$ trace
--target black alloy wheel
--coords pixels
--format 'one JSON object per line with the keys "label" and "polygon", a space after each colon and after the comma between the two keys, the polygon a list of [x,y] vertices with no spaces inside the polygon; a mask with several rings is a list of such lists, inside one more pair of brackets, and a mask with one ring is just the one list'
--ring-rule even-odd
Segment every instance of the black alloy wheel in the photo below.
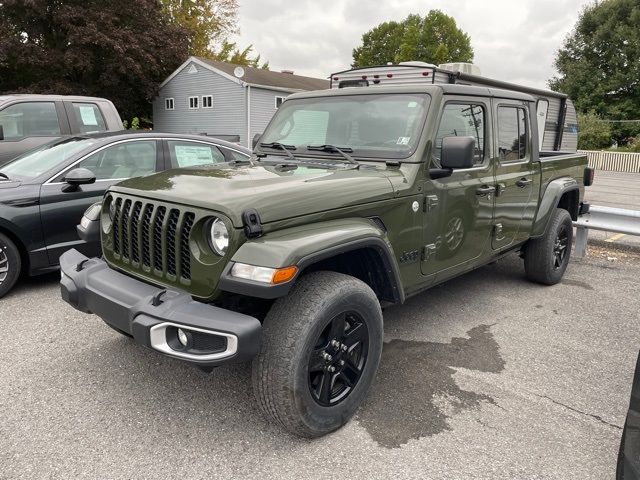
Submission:
{"label": "black alloy wheel", "polygon": [[555,270],[559,269],[563,266],[565,258],[567,254],[569,241],[569,236],[565,225],[561,225],[554,242],[553,253],[553,266]]}
{"label": "black alloy wheel", "polygon": [[367,360],[369,340],[369,332],[366,324],[358,313],[350,311],[338,315],[331,320],[316,341],[314,349],[311,353],[308,365],[309,375],[309,387],[313,398],[320,406],[333,406],[345,399],[355,387],[362,375]]}

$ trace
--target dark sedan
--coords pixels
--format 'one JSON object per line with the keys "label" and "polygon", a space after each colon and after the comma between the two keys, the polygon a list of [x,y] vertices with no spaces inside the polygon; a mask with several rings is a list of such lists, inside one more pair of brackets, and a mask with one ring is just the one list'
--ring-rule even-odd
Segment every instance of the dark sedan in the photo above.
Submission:
{"label": "dark sedan", "polygon": [[621,480],[640,479],[640,354],[637,361],[632,386],[631,396],[629,408],[623,430],[619,452],[616,479]]}
{"label": "dark sedan", "polygon": [[251,152],[246,148],[224,141],[203,136],[153,133],[125,133],[121,132],[69,137],[54,141],[25,154],[0,168],[0,297],[4,296],[14,285],[20,274],[37,275],[57,269],[60,255],[70,248],[75,248],[89,256],[99,254],[99,243],[86,243],[78,238],[76,227],[86,209],[101,198],[106,190],[113,184],[128,178],[147,175],[167,169],[241,161],[246,160]]}

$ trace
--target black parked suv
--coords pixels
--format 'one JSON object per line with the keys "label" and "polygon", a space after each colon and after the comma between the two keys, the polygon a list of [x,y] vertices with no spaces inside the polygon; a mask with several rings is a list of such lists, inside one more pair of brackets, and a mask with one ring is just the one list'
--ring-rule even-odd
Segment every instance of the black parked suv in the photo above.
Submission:
{"label": "black parked suv", "polygon": [[36,275],[57,269],[60,255],[72,247],[89,255],[97,255],[100,251],[99,239],[88,243],[78,238],[76,227],[86,209],[92,204],[100,200],[107,189],[122,180],[146,175],[172,168],[214,165],[243,161],[250,155],[250,151],[243,147],[217,139],[194,135],[179,135],[144,132],[138,133],[115,132],[90,135],[66,137],[54,141],[21,156],[0,168],[0,297],[4,296],[15,284],[21,272]]}

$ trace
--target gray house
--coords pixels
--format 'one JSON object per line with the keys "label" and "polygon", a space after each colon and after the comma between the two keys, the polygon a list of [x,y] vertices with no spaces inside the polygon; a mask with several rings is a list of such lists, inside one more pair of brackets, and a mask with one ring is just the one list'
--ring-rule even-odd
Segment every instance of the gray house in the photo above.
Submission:
{"label": "gray house", "polygon": [[328,80],[300,76],[288,71],[278,72],[249,67],[241,67],[233,64],[196,57],[191,57],[161,84],[159,95],[153,102],[153,114],[154,130],[162,132],[204,134],[238,142],[249,147],[254,134],[262,132],[285,97],[295,92],[330,88]]}

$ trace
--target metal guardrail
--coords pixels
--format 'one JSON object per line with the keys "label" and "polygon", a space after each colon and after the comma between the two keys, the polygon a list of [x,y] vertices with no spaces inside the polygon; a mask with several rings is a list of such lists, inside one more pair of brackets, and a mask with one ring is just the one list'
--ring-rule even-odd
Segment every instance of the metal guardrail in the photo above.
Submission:
{"label": "metal guardrail", "polygon": [[589,166],[598,170],[613,171],[635,173],[640,172],[640,153],[607,151],[579,151],[579,153],[586,154],[588,159]]}
{"label": "metal guardrail", "polygon": [[591,205],[588,213],[580,216],[573,224],[577,229],[575,249],[575,254],[579,257],[585,257],[589,229],[600,230],[640,236],[640,211],[631,210],[609,207]]}

